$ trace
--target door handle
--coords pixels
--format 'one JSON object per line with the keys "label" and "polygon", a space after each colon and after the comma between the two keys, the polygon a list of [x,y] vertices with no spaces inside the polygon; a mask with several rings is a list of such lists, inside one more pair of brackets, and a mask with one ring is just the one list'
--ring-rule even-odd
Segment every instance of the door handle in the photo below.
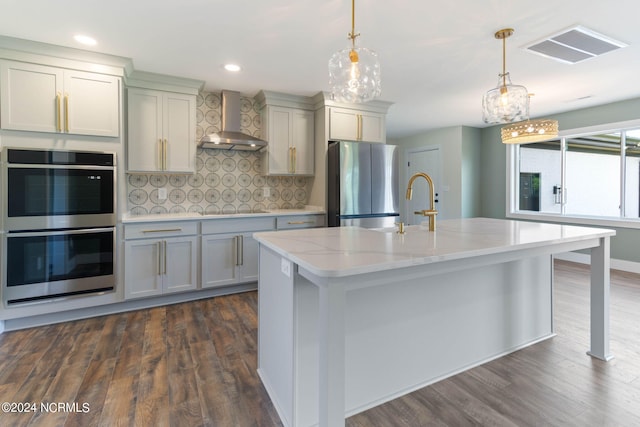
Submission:
{"label": "door handle", "polygon": [[167,139],[164,139],[163,154],[163,170],[167,170],[168,169],[167,164],[168,166],[168,158],[167,160],[168,154],[167,148],[168,144]]}

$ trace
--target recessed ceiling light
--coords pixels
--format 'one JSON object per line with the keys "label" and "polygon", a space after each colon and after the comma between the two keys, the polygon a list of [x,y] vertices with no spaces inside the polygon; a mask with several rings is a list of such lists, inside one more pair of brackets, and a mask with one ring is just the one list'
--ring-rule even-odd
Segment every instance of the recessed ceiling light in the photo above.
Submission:
{"label": "recessed ceiling light", "polygon": [[93,38],[92,37],[80,34],[78,34],[74,36],[74,40],[78,42],[79,43],[90,46],[93,46],[97,44],[97,41]]}
{"label": "recessed ceiling light", "polygon": [[224,65],[225,70],[232,72],[237,72],[241,70],[241,68],[239,65],[230,63]]}

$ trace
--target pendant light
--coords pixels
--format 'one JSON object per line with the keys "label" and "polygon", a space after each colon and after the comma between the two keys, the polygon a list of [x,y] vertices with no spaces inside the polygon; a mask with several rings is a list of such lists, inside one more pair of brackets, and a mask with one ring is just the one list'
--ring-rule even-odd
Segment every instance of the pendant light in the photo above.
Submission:
{"label": "pendant light", "polygon": [[361,47],[356,47],[356,38],[361,35],[355,32],[355,0],[352,0],[352,29],[348,36],[351,41],[351,47],[343,49],[337,52],[330,58],[328,66],[329,72],[329,84],[333,99],[340,102],[357,103],[367,102],[379,96],[381,92],[380,66],[377,54],[372,50]]}
{"label": "pendant light", "polygon": [[483,97],[483,119],[485,123],[495,124],[498,123],[507,123],[529,119],[529,98],[527,89],[523,86],[512,84],[509,74],[506,70],[506,39],[512,35],[514,31],[511,27],[497,31],[494,38],[502,40],[503,44],[503,65],[502,72],[499,76],[498,84],[496,88],[488,91]]}
{"label": "pendant light", "polygon": [[540,142],[558,138],[558,121],[547,119],[537,119],[535,120],[528,120],[508,125],[501,129],[501,136],[503,144],[519,144]]}

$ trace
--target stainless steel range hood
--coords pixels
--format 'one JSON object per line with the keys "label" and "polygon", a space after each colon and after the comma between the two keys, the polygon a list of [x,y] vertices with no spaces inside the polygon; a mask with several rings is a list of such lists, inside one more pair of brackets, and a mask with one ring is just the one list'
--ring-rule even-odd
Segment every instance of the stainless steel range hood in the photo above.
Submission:
{"label": "stainless steel range hood", "polygon": [[223,90],[221,95],[222,107],[222,130],[218,133],[214,133],[203,136],[199,143],[199,147],[229,150],[257,151],[268,145],[266,141],[241,132],[240,119],[240,92]]}

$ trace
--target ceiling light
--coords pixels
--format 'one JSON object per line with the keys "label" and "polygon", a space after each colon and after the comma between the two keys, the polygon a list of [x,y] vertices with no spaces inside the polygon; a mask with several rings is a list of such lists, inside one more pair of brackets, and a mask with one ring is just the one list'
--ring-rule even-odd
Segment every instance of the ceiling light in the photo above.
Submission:
{"label": "ceiling light", "polygon": [[84,45],[91,46],[95,46],[98,42],[93,38],[92,37],[80,34],[78,34],[73,37],[75,41]]}
{"label": "ceiling light", "polygon": [[224,65],[225,70],[232,72],[237,72],[241,70],[241,68],[239,65],[230,63]]}
{"label": "ceiling light", "polygon": [[487,92],[483,97],[483,119],[485,123],[495,124],[496,123],[506,123],[523,120],[529,118],[529,98],[527,89],[523,86],[512,84],[509,74],[506,70],[506,39],[512,35],[514,30],[510,28],[506,28],[495,33],[495,38],[503,41],[503,67],[499,79],[497,87]]}
{"label": "ceiling light", "polygon": [[351,47],[343,49],[337,52],[330,58],[328,66],[329,70],[329,84],[334,100],[342,102],[360,103],[369,101],[379,96],[381,92],[380,66],[377,54],[372,50],[361,47],[356,47],[356,38],[361,35],[355,32],[355,0],[352,0],[352,29],[348,36],[352,43]]}
{"label": "ceiling light", "polygon": [[528,120],[508,125],[501,129],[502,142],[505,144],[519,144],[539,142],[550,140],[558,137],[558,120],[538,119],[536,120]]}

